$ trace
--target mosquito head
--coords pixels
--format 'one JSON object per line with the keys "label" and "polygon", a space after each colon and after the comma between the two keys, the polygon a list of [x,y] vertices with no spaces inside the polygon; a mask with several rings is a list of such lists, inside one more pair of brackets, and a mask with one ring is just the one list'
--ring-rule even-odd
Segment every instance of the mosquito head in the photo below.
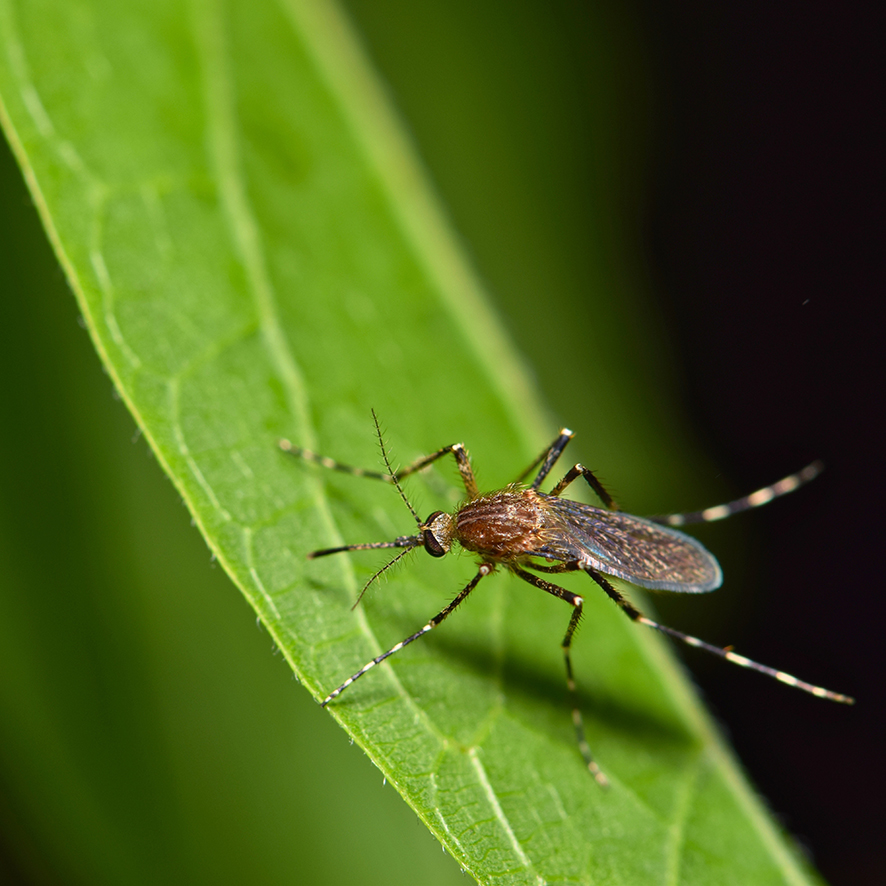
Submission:
{"label": "mosquito head", "polygon": [[452,542],[453,530],[452,516],[442,511],[435,511],[420,526],[422,541],[427,552],[434,557],[441,557],[450,551]]}

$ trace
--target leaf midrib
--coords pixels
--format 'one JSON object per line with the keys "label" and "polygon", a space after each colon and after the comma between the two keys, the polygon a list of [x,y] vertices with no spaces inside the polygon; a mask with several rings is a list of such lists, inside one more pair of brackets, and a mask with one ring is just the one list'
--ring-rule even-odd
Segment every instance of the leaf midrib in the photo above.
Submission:
{"label": "leaf midrib", "polygon": [[[221,202],[233,243],[245,269],[250,292],[259,320],[259,326],[272,360],[283,382],[289,409],[302,430],[307,446],[316,446],[316,433],[309,421],[308,399],[303,376],[283,330],[259,235],[259,227],[249,202],[238,149],[231,74],[226,59],[224,25],[216,4],[210,0],[193,0],[193,22],[199,57],[207,124],[210,161],[219,182]],[[388,676],[396,691],[428,734],[438,740],[445,754],[448,738],[439,731],[405,688],[390,667]],[[477,782],[522,862],[537,877],[488,781],[477,775]],[[256,568],[251,564],[250,573],[255,586],[277,617],[277,624],[267,626],[300,679],[305,676],[286,651],[287,646],[279,635],[280,616],[259,579]],[[316,505],[332,539],[341,539],[318,480],[314,482]],[[377,655],[383,650],[362,609],[356,612],[361,631]],[[416,810],[443,842],[449,842],[450,828],[440,829],[420,811]],[[248,554],[248,562],[252,564],[251,534],[246,527],[241,527]],[[347,565],[348,586],[354,591],[356,584],[353,569]],[[229,572],[233,572],[220,550],[216,552]],[[474,770],[479,763],[472,747]],[[442,810],[436,808],[436,817],[442,819]],[[369,752],[377,766],[381,767],[374,754]],[[396,788],[396,779],[387,774]],[[497,603],[502,606],[500,593]]]}

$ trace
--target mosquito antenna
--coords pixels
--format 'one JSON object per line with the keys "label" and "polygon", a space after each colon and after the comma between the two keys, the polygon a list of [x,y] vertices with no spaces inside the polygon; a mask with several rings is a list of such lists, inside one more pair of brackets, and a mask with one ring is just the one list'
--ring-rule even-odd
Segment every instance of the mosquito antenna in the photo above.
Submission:
{"label": "mosquito antenna", "polygon": [[[410,511],[419,527],[422,527],[422,522],[418,515],[407,498],[391,465],[385,446],[377,415],[373,409],[371,410],[382,455],[388,472],[402,500]],[[401,553],[392,563],[400,558]]]}
{"label": "mosquito antenna", "polygon": [[414,549],[410,547],[398,554],[392,559],[378,570],[364,585],[351,609],[353,611],[360,603],[368,587],[389,569],[397,563]]}

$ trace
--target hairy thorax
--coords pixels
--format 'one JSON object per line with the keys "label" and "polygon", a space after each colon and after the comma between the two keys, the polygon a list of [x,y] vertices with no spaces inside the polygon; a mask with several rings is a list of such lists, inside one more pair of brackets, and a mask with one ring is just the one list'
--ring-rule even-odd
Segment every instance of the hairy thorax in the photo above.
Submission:
{"label": "hairy thorax", "polygon": [[496,560],[521,559],[540,546],[545,525],[544,505],[534,491],[508,489],[477,498],[460,509],[456,515],[455,537],[464,548]]}

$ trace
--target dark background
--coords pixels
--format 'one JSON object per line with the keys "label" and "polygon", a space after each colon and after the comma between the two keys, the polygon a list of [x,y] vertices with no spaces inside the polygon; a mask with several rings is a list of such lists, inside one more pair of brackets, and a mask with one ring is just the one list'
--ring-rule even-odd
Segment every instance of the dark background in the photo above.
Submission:
{"label": "dark background", "polygon": [[[775,811],[791,808],[784,825],[807,843],[821,872],[834,884],[874,884],[886,877],[883,840],[886,728],[881,637],[886,611],[878,563],[883,553],[884,331],[882,89],[883,6],[864,4],[741,3],[672,5],[649,16],[667,39],[654,41],[660,83],[667,84],[656,142],[662,144],[650,194],[647,244],[682,365],[684,393],[698,431],[730,477],[747,489],[812,457],[822,457],[829,469],[800,499],[759,513],[760,557],[767,565],[754,613],[742,631],[741,647],[764,662],[789,659],[795,671],[858,696],[850,715],[788,692],[773,704],[760,700],[758,682],[731,668],[693,669],[709,701],[726,723],[739,755]],[[834,605],[809,605],[810,591]]]}
{"label": "dark background", "polygon": [[[823,875],[833,884],[875,884],[886,876],[883,833],[885,730],[881,633],[886,611],[877,562],[882,555],[883,451],[883,143],[881,135],[883,8],[866,5],[740,3],[647,5],[661,103],[654,136],[656,150],[645,231],[648,254],[681,365],[683,392],[697,431],[731,478],[747,490],[817,456],[829,469],[801,498],[758,513],[755,558],[765,566],[751,615],[742,626],[741,648],[764,663],[790,660],[795,671],[858,696],[852,713],[812,704],[797,693],[761,696],[758,682],[735,669],[691,665],[711,707],[726,723],[736,751],[776,813],[791,808],[783,824],[806,843]],[[809,605],[811,592],[834,605]]]}

